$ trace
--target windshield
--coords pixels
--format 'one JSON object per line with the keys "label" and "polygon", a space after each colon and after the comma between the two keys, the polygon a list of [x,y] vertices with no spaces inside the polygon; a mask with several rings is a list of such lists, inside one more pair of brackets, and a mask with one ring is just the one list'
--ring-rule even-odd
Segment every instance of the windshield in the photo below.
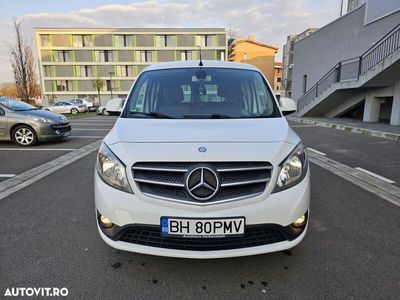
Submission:
{"label": "windshield", "polygon": [[21,101],[16,100],[11,98],[0,97],[0,104],[9,109],[15,111],[24,111],[37,109],[35,107]]}
{"label": "windshield", "polygon": [[136,118],[243,118],[281,117],[281,116],[270,90],[265,81],[259,72],[250,70],[215,68],[183,68],[151,71],[145,72],[140,76],[131,93],[122,117]]}

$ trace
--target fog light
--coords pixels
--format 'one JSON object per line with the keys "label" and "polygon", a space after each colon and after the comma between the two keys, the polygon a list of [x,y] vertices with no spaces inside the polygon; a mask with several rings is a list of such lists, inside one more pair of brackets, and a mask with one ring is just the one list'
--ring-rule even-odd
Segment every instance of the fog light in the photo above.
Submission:
{"label": "fog light", "polygon": [[307,219],[305,214],[303,215],[292,223],[292,226],[296,228],[301,228],[305,226],[306,222]]}
{"label": "fog light", "polygon": [[113,223],[107,218],[102,215],[99,215],[99,223],[105,228],[109,228],[113,226]]}
{"label": "fog light", "polygon": [[55,134],[59,135],[61,133],[60,130],[55,130]]}

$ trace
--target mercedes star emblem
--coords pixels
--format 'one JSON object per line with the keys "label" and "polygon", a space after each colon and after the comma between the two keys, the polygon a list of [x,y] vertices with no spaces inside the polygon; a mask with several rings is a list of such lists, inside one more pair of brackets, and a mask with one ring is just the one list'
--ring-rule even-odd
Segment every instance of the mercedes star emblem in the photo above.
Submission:
{"label": "mercedes star emblem", "polygon": [[201,201],[206,201],[214,197],[217,193],[219,189],[219,179],[217,173],[213,170],[207,167],[197,167],[191,171],[187,176],[186,181],[186,189],[190,196],[195,199]]}

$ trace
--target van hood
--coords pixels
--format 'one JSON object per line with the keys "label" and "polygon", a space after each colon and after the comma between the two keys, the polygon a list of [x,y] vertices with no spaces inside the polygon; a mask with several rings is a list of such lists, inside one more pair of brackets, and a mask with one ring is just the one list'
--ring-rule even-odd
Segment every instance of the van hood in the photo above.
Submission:
{"label": "van hood", "polygon": [[285,118],[281,117],[280,118],[260,119],[159,119],[119,118],[113,128],[104,140],[109,145],[121,142],[126,143],[184,143],[207,142],[229,143],[252,142],[279,142],[286,141],[290,143],[297,144],[299,139],[289,126]]}

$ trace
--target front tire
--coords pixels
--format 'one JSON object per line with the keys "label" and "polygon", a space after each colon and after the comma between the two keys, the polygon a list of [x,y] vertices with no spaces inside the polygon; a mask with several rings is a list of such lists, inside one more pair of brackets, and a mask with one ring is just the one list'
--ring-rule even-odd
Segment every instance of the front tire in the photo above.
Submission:
{"label": "front tire", "polygon": [[14,143],[18,145],[23,147],[27,147],[35,145],[37,142],[37,136],[35,131],[30,126],[24,125],[20,125],[15,128],[12,135]]}
{"label": "front tire", "polygon": [[102,111],[102,115],[104,116],[108,116],[109,114],[106,109],[105,107]]}
{"label": "front tire", "polygon": [[79,113],[79,112],[76,108],[72,108],[71,110],[71,114],[75,115]]}

